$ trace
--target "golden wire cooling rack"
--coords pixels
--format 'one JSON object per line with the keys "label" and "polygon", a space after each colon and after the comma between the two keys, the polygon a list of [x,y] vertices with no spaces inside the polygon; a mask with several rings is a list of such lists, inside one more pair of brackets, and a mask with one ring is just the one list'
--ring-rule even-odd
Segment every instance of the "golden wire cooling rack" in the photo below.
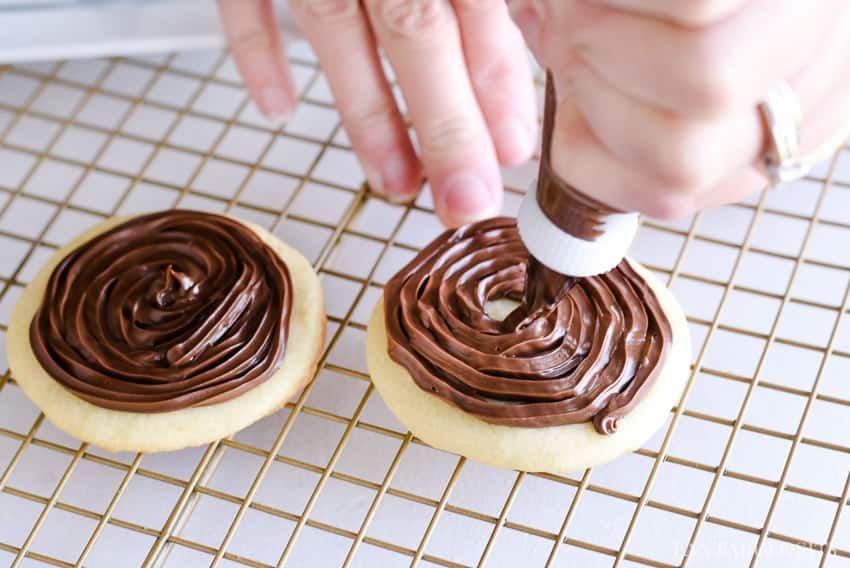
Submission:
{"label": "golden wire cooling rack", "polygon": [[[296,42],[289,48],[303,104],[282,128],[266,123],[247,99],[231,61],[222,51],[0,67],[0,333],[4,334],[15,298],[52,251],[82,229],[116,212],[138,212],[177,206],[229,212],[268,227],[309,256],[324,282],[330,316],[328,340],[316,380],[283,410],[230,438],[204,447],[165,454],[139,455],[104,452],[63,435],[25,398],[7,369],[0,379],[0,566],[449,566],[675,566],[850,567],[850,322],[850,154],[845,147],[828,166],[790,187],[674,223],[644,222],[632,253],[669,283],[687,310],[694,344],[693,370],[686,391],[664,427],[644,448],[607,465],[573,475],[523,473],[490,468],[424,446],[397,423],[372,389],[363,359],[365,323],[386,279],[440,230],[426,194],[410,207],[393,206],[369,196],[325,82],[307,45]],[[505,211],[512,213],[534,173],[534,164],[504,173],[510,186]]]}

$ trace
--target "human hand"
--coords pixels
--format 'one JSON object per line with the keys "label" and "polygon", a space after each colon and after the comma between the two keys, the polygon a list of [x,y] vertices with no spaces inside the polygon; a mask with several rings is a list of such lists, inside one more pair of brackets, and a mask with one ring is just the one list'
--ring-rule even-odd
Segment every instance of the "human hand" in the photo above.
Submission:
{"label": "human hand", "polygon": [[511,0],[511,11],[540,62],[553,71],[559,101],[552,150],[552,166],[567,182],[603,202],[618,208],[664,218],[684,216],[704,207],[731,202],[766,186],[762,159],[770,144],[758,106],[772,86],[787,80],[801,101],[803,113],[801,148],[803,155],[832,138],[850,123],[850,3],[843,0],[796,1],[789,0]]}
{"label": "human hand", "polygon": [[[501,207],[502,183],[498,165],[514,165],[528,159],[534,151],[537,125],[533,85],[524,42],[502,0],[291,0],[291,8],[301,32],[314,48],[334,94],[339,114],[373,190],[394,202],[411,201],[419,191],[424,170],[433,190],[436,212],[445,225],[454,226],[496,214]],[[282,53],[271,0],[218,0],[231,51],[247,88],[262,112],[273,118],[285,117],[298,101],[287,63]],[[403,94],[420,149],[417,157],[406,125],[394,99],[378,55],[379,48],[390,62]]]}

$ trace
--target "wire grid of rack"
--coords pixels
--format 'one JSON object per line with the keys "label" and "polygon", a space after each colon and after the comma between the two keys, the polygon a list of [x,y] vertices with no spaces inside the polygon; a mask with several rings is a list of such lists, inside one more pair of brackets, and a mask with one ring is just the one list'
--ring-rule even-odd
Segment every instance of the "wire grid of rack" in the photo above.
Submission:
{"label": "wire grid of rack", "polygon": [[[850,153],[844,147],[828,165],[793,186],[675,222],[644,221],[632,254],[671,284],[688,313],[694,349],[691,381],[663,429],[645,447],[608,465],[576,474],[534,474],[493,469],[425,446],[404,430],[373,391],[364,363],[365,323],[386,279],[440,230],[426,192],[412,207],[394,206],[369,196],[314,55],[303,42],[288,47],[303,104],[282,128],[266,122],[246,98],[231,60],[219,51],[0,67],[0,333],[4,334],[14,300],[47,256],[82,229],[116,212],[140,212],[174,206],[229,212],[268,227],[309,256],[325,285],[329,315],[328,341],[316,380],[283,410],[228,439],[204,447],[165,454],[141,455],[110,453],[69,438],[54,428],[24,396],[7,369],[0,379],[0,566],[207,566],[404,566],[413,564],[449,566],[850,566],[850,323]],[[506,213],[513,213],[537,166],[507,171]]]}

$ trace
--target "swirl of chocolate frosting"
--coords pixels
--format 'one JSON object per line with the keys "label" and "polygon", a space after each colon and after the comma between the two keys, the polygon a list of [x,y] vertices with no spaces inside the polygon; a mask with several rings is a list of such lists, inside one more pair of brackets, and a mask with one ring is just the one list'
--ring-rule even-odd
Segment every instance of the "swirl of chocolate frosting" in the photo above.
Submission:
{"label": "swirl of chocolate frosting", "polygon": [[[514,219],[496,218],[443,233],[393,278],[384,289],[385,313],[390,357],[407,369],[417,386],[490,423],[515,426],[540,427],[591,422],[601,434],[615,433],[619,419],[632,410],[650,389],[662,367],[671,343],[671,326],[652,289],[626,260],[604,275],[580,279],[548,309],[524,303],[502,322],[488,317],[486,302],[503,298],[523,300],[529,256],[518,235]],[[545,291],[546,283],[533,283]]]}
{"label": "swirl of chocolate frosting", "polygon": [[148,413],[169,411],[220,402],[237,396],[265,381],[279,366],[285,350],[292,299],[292,285],[287,268],[278,255],[248,227],[222,215],[176,210],[136,217],[88,241],[68,255],[51,273],[42,304],[30,325],[30,341],[37,359],[54,379],[77,396],[93,404],[110,409]]}

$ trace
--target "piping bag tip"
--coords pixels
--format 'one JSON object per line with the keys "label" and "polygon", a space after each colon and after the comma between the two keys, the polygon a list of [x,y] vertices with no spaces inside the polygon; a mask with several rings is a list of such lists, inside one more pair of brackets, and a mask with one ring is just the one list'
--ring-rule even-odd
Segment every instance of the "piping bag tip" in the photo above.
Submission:
{"label": "piping bag tip", "polygon": [[[522,202],[517,219],[520,236],[532,256],[548,269],[572,277],[586,277],[601,274],[615,268],[625,256],[638,229],[639,213],[624,212],[596,200],[588,194],[572,186],[555,171],[551,159],[557,103],[553,73],[547,70],[539,175]],[[542,275],[539,269],[535,274]]]}
{"label": "piping bag tip", "polygon": [[616,267],[623,260],[636,234],[639,223],[639,213],[619,213],[607,215],[601,223],[598,236],[592,240],[575,236],[556,225],[542,210],[534,193],[530,191],[523,200],[517,218],[517,224],[521,239],[531,255],[548,268],[556,272],[575,277],[586,277],[599,275]]}
{"label": "piping bag tip", "polygon": [[538,177],[523,200],[517,218],[518,232],[530,255],[526,270],[525,290],[522,304],[502,322],[510,330],[520,329],[549,314],[556,308],[580,279],[605,273],[619,265],[625,256],[637,231],[639,218],[637,213],[623,212],[599,202],[570,185],[555,172],[551,160],[551,153],[557,103],[552,73],[548,71],[547,76],[540,169]]}

